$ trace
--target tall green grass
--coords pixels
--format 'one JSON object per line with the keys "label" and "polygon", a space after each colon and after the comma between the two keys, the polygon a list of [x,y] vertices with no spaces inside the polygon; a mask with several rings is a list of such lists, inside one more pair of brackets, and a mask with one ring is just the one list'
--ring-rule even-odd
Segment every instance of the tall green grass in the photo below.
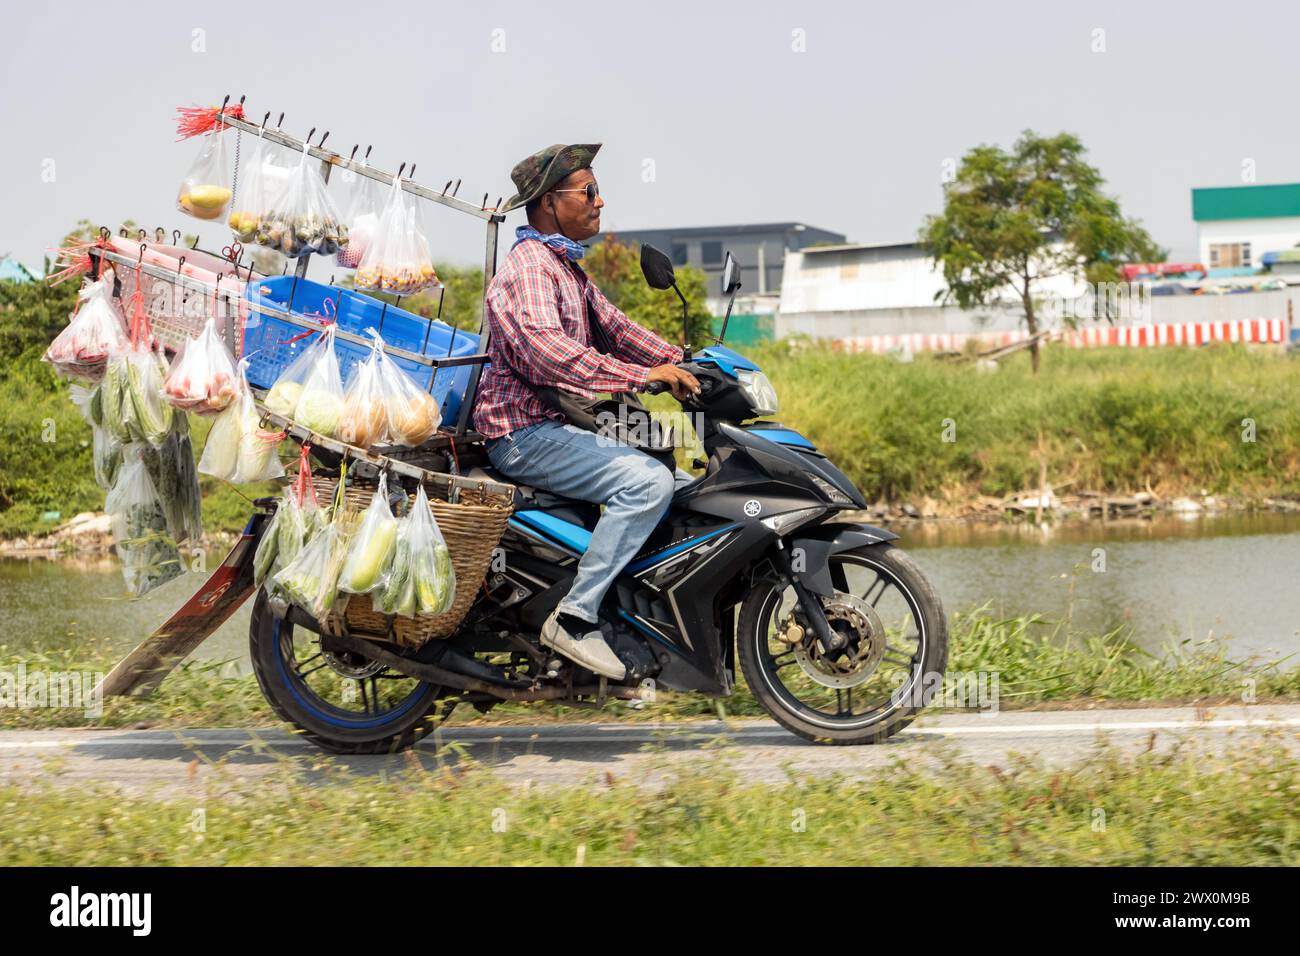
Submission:
{"label": "tall green grass", "polygon": [[[1300,493],[1300,360],[1275,352],[1242,347],[1085,350],[1048,347],[1040,374],[1032,375],[1027,356],[1012,356],[993,372],[920,354],[909,364],[884,356],[844,354],[802,339],[798,349],[783,341],[749,350],[776,385],[781,401],[779,419],[807,434],[870,498],[897,501],[923,496],[961,500],[979,494],[999,496],[1038,486],[1040,459],[1053,485],[1107,491],[1151,490],[1168,496],[1205,490],[1249,496]],[[1243,441],[1244,418],[1254,421],[1254,441]],[[956,441],[945,441],[945,426]]]}

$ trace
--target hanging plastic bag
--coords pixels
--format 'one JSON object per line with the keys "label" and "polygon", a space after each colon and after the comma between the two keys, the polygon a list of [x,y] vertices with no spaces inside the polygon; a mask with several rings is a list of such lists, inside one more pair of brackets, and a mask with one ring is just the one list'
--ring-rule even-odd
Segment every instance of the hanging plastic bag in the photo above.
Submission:
{"label": "hanging plastic bag", "polygon": [[336,353],[334,346],[335,326],[331,323],[321,334],[320,338],[285,370],[273,386],[266,399],[267,408],[322,436],[333,437],[338,434],[343,406],[343,386]]}
{"label": "hanging plastic bag", "polygon": [[[347,246],[341,247],[336,256],[336,263],[343,268],[356,269],[374,240],[384,202],[383,188],[379,182],[367,176],[353,173],[356,178],[353,184],[351,199],[343,220],[347,227],[348,235]],[[368,160],[363,160],[362,165],[368,167]]]}
{"label": "hanging plastic bag", "polygon": [[272,586],[282,591],[290,601],[308,610],[318,619],[323,618],[335,607],[338,593],[338,582],[347,558],[349,541],[353,531],[354,517],[348,510],[344,491],[346,483],[346,464],[341,469],[340,478],[328,524],[307,542],[297,556],[272,579]]}
{"label": "hanging plastic bag", "polygon": [[364,361],[356,366],[346,387],[338,434],[340,440],[361,448],[368,448],[380,442],[385,437],[387,416],[381,377],[381,369],[377,346]]}
{"label": "hanging plastic bag", "polygon": [[283,191],[270,205],[258,224],[255,240],[258,244],[274,248],[292,259],[311,254],[332,255],[348,244],[348,232],[326,191],[325,184],[314,164],[307,163],[308,155],[304,147],[299,163],[293,170]]}
{"label": "hanging plastic bag", "polygon": [[199,414],[216,414],[230,405],[237,397],[237,383],[233,357],[225,343],[216,332],[215,317],[210,317],[197,337],[187,340],[182,351],[176,358],[163,386],[165,398],[174,407]]}
{"label": "hanging plastic bag", "polygon": [[162,398],[162,385],[167,369],[162,357],[145,347],[137,345],[112,356],[107,366],[102,385],[102,405],[104,426],[120,443],[146,442],[156,449],[166,441],[172,423],[173,410]]}
{"label": "hanging plastic bag", "polygon": [[106,510],[110,516],[116,550],[122,562],[126,585],[131,594],[138,597],[181,574],[183,570],[176,545],[166,533],[166,521],[161,503],[144,462],[138,454],[132,454],[124,464],[106,500]]}
{"label": "hanging plastic bag", "polygon": [[[332,301],[326,300],[326,327],[310,345],[281,372],[269,391],[264,402],[269,411],[287,418],[296,419],[300,403],[308,383],[316,378],[316,385],[330,385],[336,378],[339,383],[338,395],[339,401],[333,415],[336,419],[342,408],[342,386],[334,344],[334,325],[328,314],[332,311]],[[312,408],[313,412],[328,425],[329,402],[326,398],[323,407]],[[306,332],[294,338],[300,339],[315,333]],[[330,433],[315,428],[321,435]]]}
{"label": "hanging plastic bag", "polygon": [[125,318],[112,297],[114,274],[111,269],[105,269],[99,280],[87,283],[79,293],[77,310],[68,323],[46,350],[43,359],[63,375],[95,382],[103,377],[109,356],[128,348],[129,340]]}
{"label": "hanging plastic bag", "polygon": [[340,591],[357,594],[368,593],[382,587],[387,579],[395,548],[398,524],[389,505],[386,473],[381,475],[377,489],[362,517],[350,543],[348,556],[339,580]]}
{"label": "hanging plastic bag", "polygon": [[227,155],[224,134],[225,126],[212,129],[204,134],[199,155],[192,164],[183,180],[178,194],[177,205],[182,212],[202,220],[213,220],[221,218],[225,213],[231,198],[230,166]]}
{"label": "hanging plastic bag", "polygon": [[310,473],[310,444],[303,443],[301,450],[298,472],[292,485],[286,488],[273,516],[264,529],[254,559],[255,583],[259,585],[276,574],[294,560],[306,542],[324,525]]}
{"label": "hanging plastic bag", "polygon": [[[236,189],[227,221],[235,239],[242,243],[253,244],[258,243],[258,233],[263,219],[286,187],[292,168],[280,162],[281,152],[277,145],[266,140],[260,130],[241,173],[236,182]],[[271,274],[267,270],[258,268],[264,274]]]}
{"label": "hanging plastic bag", "polygon": [[360,260],[354,283],[357,288],[408,296],[438,283],[425,236],[421,227],[419,209],[414,200],[408,203],[400,186],[401,180],[395,178],[378,224],[375,237]]}
{"label": "hanging plastic bag", "polygon": [[285,437],[283,432],[262,428],[260,415],[245,377],[248,361],[246,357],[240,361],[237,371],[237,398],[215,420],[208,436],[198,468],[199,472],[238,484],[274,479],[284,476],[284,470],[277,454],[278,442]]}
{"label": "hanging plastic bag", "polygon": [[441,411],[435,399],[413,381],[407,373],[388,355],[382,351],[382,340],[371,330],[380,346],[377,350],[380,386],[383,392],[388,435],[393,442],[410,447],[416,447],[434,434],[442,423]]}
{"label": "hanging plastic bag", "polygon": [[198,541],[202,536],[201,494],[187,418],[183,413],[175,413],[166,439],[158,449],[143,444],[141,454],[162,506],[168,532],[176,542]]}
{"label": "hanging plastic bag", "polygon": [[455,598],[455,574],[451,564],[449,549],[434,519],[422,485],[409,511],[400,521],[389,575],[375,600],[375,605],[382,613],[406,616],[440,614],[451,608]]}
{"label": "hanging plastic bag", "polygon": [[75,383],[70,389],[70,397],[92,429],[92,444],[95,482],[105,491],[110,490],[115,482],[122,459],[123,445],[102,426],[102,384],[89,389]]}

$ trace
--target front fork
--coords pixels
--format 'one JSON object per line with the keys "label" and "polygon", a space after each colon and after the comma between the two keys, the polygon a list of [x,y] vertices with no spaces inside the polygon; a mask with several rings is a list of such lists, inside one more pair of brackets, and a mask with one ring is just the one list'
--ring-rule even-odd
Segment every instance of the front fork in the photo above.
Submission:
{"label": "front fork", "polygon": [[778,539],[774,562],[779,570],[790,582],[796,594],[800,606],[809,622],[820,647],[825,654],[831,654],[843,646],[845,642],[844,638],[833,631],[817,596],[802,583],[798,573],[794,571],[790,559],[790,553],[782,540]]}

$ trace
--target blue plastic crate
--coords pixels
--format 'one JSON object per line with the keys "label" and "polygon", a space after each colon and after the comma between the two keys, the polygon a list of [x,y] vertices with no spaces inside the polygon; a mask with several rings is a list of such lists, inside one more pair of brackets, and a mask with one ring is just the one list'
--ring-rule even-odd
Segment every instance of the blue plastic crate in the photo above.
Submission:
{"label": "blue plastic crate", "polygon": [[[478,352],[478,336],[406,311],[363,294],[291,276],[280,276],[247,285],[247,300],[318,321],[326,312],[326,299],[333,303],[327,313],[337,316],[338,329],[364,337],[368,328],[375,329],[388,345],[433,357],[446,357],[450,346],[454,357]],[[314,334],[289,342],[306,330],[290,323],[250,310],[243,340],[244,355],[249,357],[248,380],[253,386],[268,390],[283,370],[317,338]],[[438,370],[432,392],[441,409],[445,426],[456,422],[472,370],[472,365]],[[336,338],[336,352],[345,384],[358,363],[364,360],[370,349]],[[389,356],[423,388],[428,388],[433,369],[410,360]]]}

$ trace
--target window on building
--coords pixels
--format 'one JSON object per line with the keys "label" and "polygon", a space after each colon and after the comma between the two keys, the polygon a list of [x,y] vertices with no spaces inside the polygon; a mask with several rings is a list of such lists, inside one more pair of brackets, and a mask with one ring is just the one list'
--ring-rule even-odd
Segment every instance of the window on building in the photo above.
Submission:
{"label": "window on building", "polygon": [[1252,266],[1251,243],[1227,243],[1211,244],[1209,248],[1211,268],[1227,268],[1248,267]]}
{"label": "window on building", "polygon": [[717,265],[721,265],[723,260],[722,245],[721,241],[706,241],[701,243],[701,249],[702,263],[706,266]]}
{"label": "window on building", "polygon": [[688,264],[688,252],[686,243],[673,243],[671,249],[671,258],[674,264],[678,266],[684,266]]}

